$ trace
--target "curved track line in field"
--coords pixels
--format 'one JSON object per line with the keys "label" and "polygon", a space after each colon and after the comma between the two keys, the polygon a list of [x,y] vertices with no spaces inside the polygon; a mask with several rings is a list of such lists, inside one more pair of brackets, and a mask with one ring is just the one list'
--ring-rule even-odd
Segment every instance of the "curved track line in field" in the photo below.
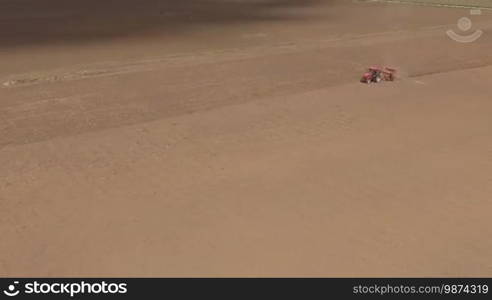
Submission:
{"label": "curved track line in field", "polygon": [[424,27],[416,33],[411,31],[389,31],[385,32],[351,35],[321,40],[311,40],[305,41],[301,44],[292,42],[248,48],[234,48],[194,53],[177,54],[161,57],[135,61],[110,61],[89,65],[80,65],[65,69],[61,69],[43,72],[36,72],[11,75],[0,80],[2,88],[12,88],[64,81],[80,80],[91,78],[113,76],[131,73],[151,71],[171,66],[183,66],[232,61],[252,58],[275,54],[285,54],[325,48],[364,45],[435,36],[441,35],[450,25],[441,25],[437,26]]}

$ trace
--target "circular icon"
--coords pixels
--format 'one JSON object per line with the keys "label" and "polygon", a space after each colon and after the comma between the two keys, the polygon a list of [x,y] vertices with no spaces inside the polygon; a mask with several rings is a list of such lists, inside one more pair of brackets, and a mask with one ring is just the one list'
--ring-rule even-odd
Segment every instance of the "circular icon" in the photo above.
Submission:
{"label": "circular icon", "polygon": [[16,286],[14,286],[20,282],[16,281],[12,284],[8,285],[7,289],[3,291],[4,294],[10,297],[16,296],[21,292],[18,290],[16,290]]}
{"label": "circular icon", "polygon": [[463,17],[458,20],[458,24],[457,24],[459,29],[463,31],[467,31],[471,29],[472,25],[472,21],[468,18],[467,17]]}

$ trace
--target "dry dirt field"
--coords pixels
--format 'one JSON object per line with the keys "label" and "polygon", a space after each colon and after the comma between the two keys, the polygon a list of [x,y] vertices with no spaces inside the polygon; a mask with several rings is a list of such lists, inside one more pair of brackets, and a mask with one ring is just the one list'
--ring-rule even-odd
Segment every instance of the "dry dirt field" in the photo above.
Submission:
{"label": "dry dirt field", "polygon": [[[492,50],[492,12],[484,10],[480,16],[470,16],[466,9],[331,0],[163,0],[131,1],[0,0],[0,175],[0,276],[492,276]],[[388,64],[399,68],[401,77],[395,82],[368,86],[357,82],[365,67],[374,64]],[[483,30],[483,37],[472,43],[459,43],[447,38],[446,29],[457,30],[457,20],[466,15],[473,21],[473,30]]]}

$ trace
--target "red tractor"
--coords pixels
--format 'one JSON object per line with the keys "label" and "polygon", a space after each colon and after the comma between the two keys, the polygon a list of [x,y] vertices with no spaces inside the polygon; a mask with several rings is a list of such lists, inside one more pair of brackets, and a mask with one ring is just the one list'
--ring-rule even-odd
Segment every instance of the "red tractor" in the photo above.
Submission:
{"label": "red tractor", "polygon": [[396,69],[391,68],[387,67],[370,67],[366,73],[364,73],[361,79],[361,82],[369,84],[370,83],[378,83],[384,80],[385,81],[394,81],[395,79]]}

